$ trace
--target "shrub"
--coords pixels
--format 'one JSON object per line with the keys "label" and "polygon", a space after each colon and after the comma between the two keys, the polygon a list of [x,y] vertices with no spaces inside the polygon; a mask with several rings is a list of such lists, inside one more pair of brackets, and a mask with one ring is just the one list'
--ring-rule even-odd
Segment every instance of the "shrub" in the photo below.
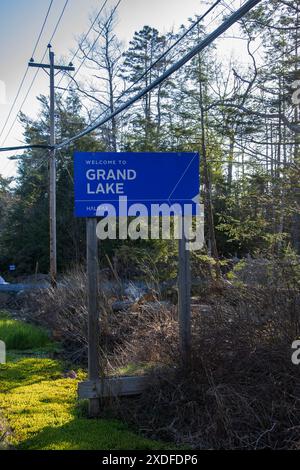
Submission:
{"label": "shrub", "polygon": [[[210,285],[209,289],[203,290],[197,298],[192,300],[192,362],[189,370],[182,370],[179,349],[177,312],[175,306],[153,300],[138,303],[126,312],[112,312],[106,299],[99,293],[101,305],[101,347],[106,360],[106,373],[131,364],[156,364],[149,389],[138,398],[113,402],[113,413],[144,430],[148,436],[200,448],[253,449],[264,448],[281,449],[300,448],[299,430],[300,426],[300,369],[291,363],[291,343],[300,336],[300,293],[294,284],[290,284],[246,285],[233,286],[219,281]],[[70,278],[55,291],[48,290],[36,297],[40,307],[34,309],[36,319],[46,325],[52,324],[62,337],[64,342],[77,357],[86,358],[86,330],[87,314],[85,306],[85,281],[82,273],[76,280]]]}
{"label": "shrub", "polygon": [[300,293],[286,290],[254,288],[226,288],[209,295],[209,309],[195,305],[192,318],[192,362],[189,370],[182,370],[178,346],[178,332],[174,316],[171,311],[163,317],[158,315],[146,317],[144,326],[141,319],[139,328],[136,327],[122,353],[129,360],[143,359],[148,350],[162,366],[153,374],[150,386],[146,392],[135,400],[121,400],[118,407],[114,404],[115,414],[147,431],[148,436],[169,440],[202,449],[258,449],[262,448],[279,449],[291,449],[300,448],[300,404],[299,400],[300,384],[300,369],[291,363],[291,344],[300,334]]}
{"label": "shrub", "polygon": [[0,339],[4,341],[6,345],[7,350],[25,350],[38,348],[46,346],[49,342],[49,336],[47,332],[43,329],[37,326],[11,319],[7,317],[6,318],[0,317]]}

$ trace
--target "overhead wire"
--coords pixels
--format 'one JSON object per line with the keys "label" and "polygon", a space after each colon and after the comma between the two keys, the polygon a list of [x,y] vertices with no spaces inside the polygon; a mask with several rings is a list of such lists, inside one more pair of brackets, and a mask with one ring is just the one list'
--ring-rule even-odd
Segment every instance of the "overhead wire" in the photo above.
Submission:
{"label": "overhead wire", "polygon": [[[29,70],[28,65],[18,87],[17,92],[10,108],[10,110],[5,121],[0,133],[0,137],[1,137],[7,124],[9,120],[13,110],[21,91]],[[54,0],[51,0],[46,13],[44,20],[36,41],[32,52],[31,57],[33,57],[34,56],[36,51],[42,35],[48,18],[50,13],[51,8]]]}
{"label": "overhead wire", "polygon": [[[79,133],[55,145],[55,149],[60,149],[69,145],[78,139],[92,132],[125,110],[168,78],[172,74],[179,69],[216,39],[231,26],[248,12],[262,0],[248,0],[236,11],[232,14],[220,25],[203,39],[177,62],[171,66],[160,76],[139,92],[132,98],[128,100],[113,112],[101,120],[94,124],[89,126]],[[48,146],[43,146],[43,148],[51,148]]]}
{"label": "overhead wire", "polygon": [[167,69],[163,74],[141,90],[135,96],[128,100],[118,108],[107,116],[94,124],[89,126],[84,130],[70,138],[56,145],[55,148],[63,148],[76,140],[92,132],[131,106],[156,87],[184,65],[216,39],[231,26],[262,0],[249,0],[236,11],[227,18],[222,24],[200,41],[197,45],[174,64]]}
{"label": "overhead wire", "polygon": [[[171,44],[171,46],[167,49],[143,72],[141,76],[139,76],[137,80],[132,83],[129,88],[125,90],[124,94],[127,93],[131,89],[149,73],[152,69],[174,49],[194,28],[212,11],[216,8],[217,5],[221,3],[222,0],[217,0],[216,2],[207,9],[203,15],[199,16],[195,22],[187,29],[184,32],[175,42]],[[232,0],[232,4],[233,2],[235,0]]]}
{"label": "overhead wire", "polygon": [[[40,70],[38,67],[30,84],[28,89],[23,100],[11,125],[1,145],[2,146],[4,145],[12,130],[25,103],[33,86],[37,76]],[[49,44],[52,41],[57,31],[58,27],[65,12],[67,6],[70,0],[66,0],[64,5],[51,36],[49,40]],[[47,47],[41,59],[41,62],[43,62],[47,52]]]}
{"label": "overhead wire", "polygon": [[[196,22],[194,22],[188,30],[177,40],[153,62],[143,74],[137,78],[133,84],[132,84],[115,100],[114,105],[116,105],[128,92],[135,85],[144,78],[144,76],[152,70],[158,62],[162,60],[191,30],[203,19],[207,16],[208,13],[212,11],[212,9],[216,8],[217,4],[221,4],[221,0],[219,0],[212,5],[203,15],[198,18]],[[211,20],[208,25],[209,26],[214,23],[216,19],[220,16],[233,4],[235,0],[231,0],[230,5],[228,5]],[[107,113],[107,109],[106,109],[90,122],[90,126],[91,125]],[[179,55],[179,50],[175,55],[175,57]]]}

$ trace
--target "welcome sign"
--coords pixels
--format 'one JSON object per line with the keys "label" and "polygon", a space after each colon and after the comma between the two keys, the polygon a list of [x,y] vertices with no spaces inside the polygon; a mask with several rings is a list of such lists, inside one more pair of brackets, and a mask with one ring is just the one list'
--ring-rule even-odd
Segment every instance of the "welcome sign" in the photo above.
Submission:
{"label": "welcome sign", "polygon": [[75,195],[75,216],[80,217],[95,217],[99,206],[105,204],[110,204],[116,209],[116,215],[120,215],[120,203],[126,199],[126,203],[131,206],[135,204],[143,204],[148,210],[155,205],[179,206],[183,209],[189,205],[191,213],[196,215],[199,191],[199,153],[135,153],[115,152],[107,153],[75,152],[74,157]]}

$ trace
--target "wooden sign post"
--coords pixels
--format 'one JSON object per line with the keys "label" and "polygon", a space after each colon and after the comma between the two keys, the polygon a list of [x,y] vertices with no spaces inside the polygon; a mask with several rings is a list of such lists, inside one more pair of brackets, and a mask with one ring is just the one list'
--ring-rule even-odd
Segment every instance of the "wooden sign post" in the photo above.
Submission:
{"label": "wooden sign post", "polygon": [[[89,381],[98,381],[100,376],[100,334],[99,317],[98,294],[98,241],[96,233],[97,219],[95,218],[87,218],[86,223],[87,262],[87,294],[88,316],[88,375]],[[97,417],[100,412],[100,398],[89,398],[89,417]]]}
{"label": "wooden sign post", "polygon": [[[96,228],[97,224],[97,217],[109,212],[108,207],[113,208],[114,217],[120,217],[129,214],[134,205],[142,203],[150,216],[157,217],[151,212],[159,205],[161,216],[168,215],[173,204],[179,205],[183,210],[188,202],[192,215],[197,212],[197,203],[195,195],[199,194],[199,155],[195,152],[115,152],[107,154],[106,152],[76,152],[74,156],[75,208],[76,217],[86,218],[87,247],[87,294],[88,316],[88,380],[78,384],[78,397],[89,399],[89,413],[92,418],[100,414],[101,398],[110,396],[127,396],[139,393],[147,386],[150,377],[105,377],[100,362],[100,341],[99,308],[97,300],[98,288],[98,257]],[[179,242],[179,274],[178,278],[180,347],[183,366],[188,368],[190,364],[191,348],[190,278],[189,252],[186,248],[186,241],[182,216],[182,238]]]}
{"label": "wooden sign post", "polygon": [[184,219],[182,216],[181,223],[181,237],[179,240],[179,262],[178,285],[178,306],[179,328],[180,349],[181,349],[182,364],[184,368],[189,368],[191,357],[191,311],[190,306],[191,284],[190,261],[190,252],[186,248],[187,240],[184,231]]}
{"label": "wooden sign post", "polygon": [[97,218],[86,218],[87,267],[87,296],[88,318],[88,380],[78,383],[78,397],[84,399],[89,399],[89,417],[99,417],[101,406],[101,399],[113,396],[129,396],[139,394],[147,387],[149,380],[148,376],[128,377],[113,377],[105,378],[100,364],[100,337],[99,316],[98,293],[98,241],[96,232],[97,222]]}

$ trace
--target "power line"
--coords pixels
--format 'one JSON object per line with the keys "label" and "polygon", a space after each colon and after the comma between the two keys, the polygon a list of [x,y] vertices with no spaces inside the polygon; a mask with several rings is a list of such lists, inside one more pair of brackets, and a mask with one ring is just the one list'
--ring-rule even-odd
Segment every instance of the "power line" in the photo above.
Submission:
{"label": "power line", "polygon": [[[7,117],[5,121],[1,131],[0,136],[1,137],[8,122],[12,113],[14,107],[19,96],[24,83],[28,73],[28,67],[27,67],[20,83],[15,97]],[[31,55],[33,57],[35,53],[42,35],[49,15],[52,5],[54,0],[51,0],[47,11],[40,31],[35,44],[33,51]]]}
{"label": "power line", "polygon": [[56,145],[56,148],[62,148],[70,144],[80,138],[92,132],[131,106],[164,81],[171,75],[178,70],[215,40],[231,26],[240,19],[262,0],[249,0],[229,17],[216,29],[202,40],[190,51],[168,69],[159,77],[130,99],[113,112],[95,124],[86,128],[86,129],[70,138]]}
{"label": "power line", "polygon": [[[128,92],[135,85],[148,73],[149,73],[156,64],[158,62],[166,55],[171,51],[173,47],[179,43],[185,36],[189,32],[212,10],[213,7],[214,9],[221,0],[219,0],[208,9],[186,32],[157,59],[153,62],[145,72],[131,85],[115,100],[114,105],[115,106]],[[228,5],[209,22],[208,26],[215,22],[216,19],[225,12],[227,8],[229,8],[233,4],[235,0],[231,0],[230,4]],[[107,110],[104,110],[103,112],[90,122],[90,126],[99,119],[106,114]],[[174,56],[178,56],[179,52]],[[63,96],[64,92],[62,95]]]}
{"label": "power line", "polygon": [[[56,145],[55,148],[60,149],[69,145],[80,138],[92,132],[131,106],[149,92],[156,87],[184,65],[216,39],[230,27],[252,9],[256,5],[262,0],[249,0],[229,17],[218,27],[211,33],[202,40],[189,52],[173,65],[159,77],[138,93],[132,98],[127,101],[112,113],[95,124],[91,126],[89,126],[84,130],[70,138]],[[13,148],[14,150],[28,148],[27,145]],[[42,146],[42,148],[52,148],[49,146]],[[0,151],[4,151],[1,147]]]}
{"label": "power line", "polygon": [[[163,52],[159,58],[155,60],[143,74],[117,99],[115,103],[116,103],[139,81],[161,60],[200,22],[202,20],[221,2],[221,0],[217,0],[212,6],[191,25],[191,27],[186,30],[167,50]],[[108,0],[106,0],[100,9],[88,31],[85,35],[84,38],[85,40],[99,17],[105,6]],[[70,81],[67,87],[63,92],[62,96],[70,85],[82,66],[86,58],[84,58],[77,71]],[[100,32],[97,36],[89,50],[89,53],[93,49],[101,34],[103,30],[103,27]],[[22,108],[25,102],[32,87],[32,83],[29,88],[20,109]],[[121,0],[119,1],[112,12],[110,18],[112,17],[116,10],[119,6]],[[71,60],[74,60],[80,49],[80,47],[78,47]],[[66,3],[65,5],[58,21],[60,21],[66,7]],[[225,10],[225,9],[212,20],[215,21]],[[92,121],[92,124],[104,114],[105,112]],[[39,70],[38,69],[34,76],[33,81],[34,82],[35,79]],[[51,41],[56,31],[57,27],[56,27],[52,36],[50,40]],[[11,127],[12,128],[17,118],[17,115]],[[6,137],[3,143],[7,140],[7,135]],[[8,135],[11,131],[10,128]],[[60,83],[63,77],[62,77],[59,83]],[[231,4],[234,2],[232,0]],[[43,60],[45,53],[42,59]]]}
{"label": "power line", "polygon": [[14,151],[18,150],[35,149],[48,149],[52,148],[48,145],[46,144],[33,144],[31,145],[16,146],[6,147],[2,147],[0,148],[0,152]]}
{"label": "power line", "polygon": [[[15,124],[18,117],[19,113],[22,109],[34,84],[34,83],[39,72],[39,69],[37,69],[34,75],[31,83],[24,98],[13,122],[12,123],[6,136],[2,143],[3,146],[12,130],[12,129]],[[49,40],[50,44],[56,32],[58,27],[66,8],[69,1],[70,0],[66,0],[66,1],[63,8],[59,18],[57,22],[53,32]],[[106,0],[99,12],[97,16],[98,17],[100,15],[108,0]],[[47,47],[41,59],[41,62],[43,62],[47,52]],[[119,5],[121,1],[122,0],[119,0],[119,1],[112,13],[114,13],[114,12]],[[93,47],[95,44],[94,42]],[[80,68],[82,65],[81,63]],[[28,67],[27,70],[28,72]],[[70,82],[71,83],[72,79]]]}
{"label": "power line", "polygon": [[32,53],[32,57],[34,57],[34,56],[43,32],[49,15],[53,2],[53,0],[51,0],[45,18],[40,32],[35,45],[34,49]]}
{"label": "power line", "polygon": [[177,40],[167,49],[149,66],[137,80],[132,83],[130,87],[126,90],[125,90],[124,94],[129,92],[128,91],[131,89],[149,73],[164,57],[170,53],[172,49],[180,43],[198,24],[217,6],[222,0],[217,0],[212,6],[208,8],[208,10],[195,21]]}
{"label": "power line", "polygon": [[[49,43],[51,43],[57,31],[58,27],[65,12],[67,6],[69,2],[69,0],[66,0],[60,15],[57,21],[56,25],[50,38]],[[47,49],[46,48],[45,55],[47,51]]]}
{"label": "power line", "polygon": [[[38,149],[52,149],[48,144],[38,144],[36,145],[28,145],[14,146],[4,147],[0,148],[0,152],[14,151],[21,150],[25,150],[33,148]],[[25,103],[31,90],[37,75],[40,69],[37,69],[21,105],[13,122],[2,144],[3,145],[7,139],[17,119],[18,115]],[[61,20],[69,1],[70,0],[66,0],[53,32],[49,40],[49,44],[51,42],[57,30],[59,24]],[[109,0],[105,0],[88,31],[85,35],[84,40],[87,37],[106,5]],[[70,61],[74,60],[80,49],[79,47]],[[48,10],[46,18],[49,16],[50,9],[54,0],[51,0],[50,6]],[[47,51],[47,47],[41,59],[41,63],[45,58]],[[33,50],[32,57],[33,57],[37,47],[38,41],[37,42]],[[46,21],[44,21],[42,29],[45,27]],[[38,40],[42,37],[40,32]],[[29,66],[27,67],[26,72],[27,74]],[[25,79],[24,75],[22,82],[23,83]],[[16,102],[17,96],[15,100]],[[21,85],[20,88],[21,91]]]}
{"label": "power line", "polygon": [[[39,72],[38,68],[34,75],[29,87],[24,98],[10,127],[2,143],[2,145],[4,145],[14,126],[17,120],[18,116],[24,105],[34,84],[34,83]],[[49,44],[52,41],[57,31],[59,25],[63,16],[69,1],[70,0],[66,0],[60,15],[56,23],[55,27],[51,36],[49,40]],[[47,52],[47,48],[46,48],[41,60],[41,62],[43,61],[45,57]],[[28,67],[26,72],[27,73],[28,71]]]}

